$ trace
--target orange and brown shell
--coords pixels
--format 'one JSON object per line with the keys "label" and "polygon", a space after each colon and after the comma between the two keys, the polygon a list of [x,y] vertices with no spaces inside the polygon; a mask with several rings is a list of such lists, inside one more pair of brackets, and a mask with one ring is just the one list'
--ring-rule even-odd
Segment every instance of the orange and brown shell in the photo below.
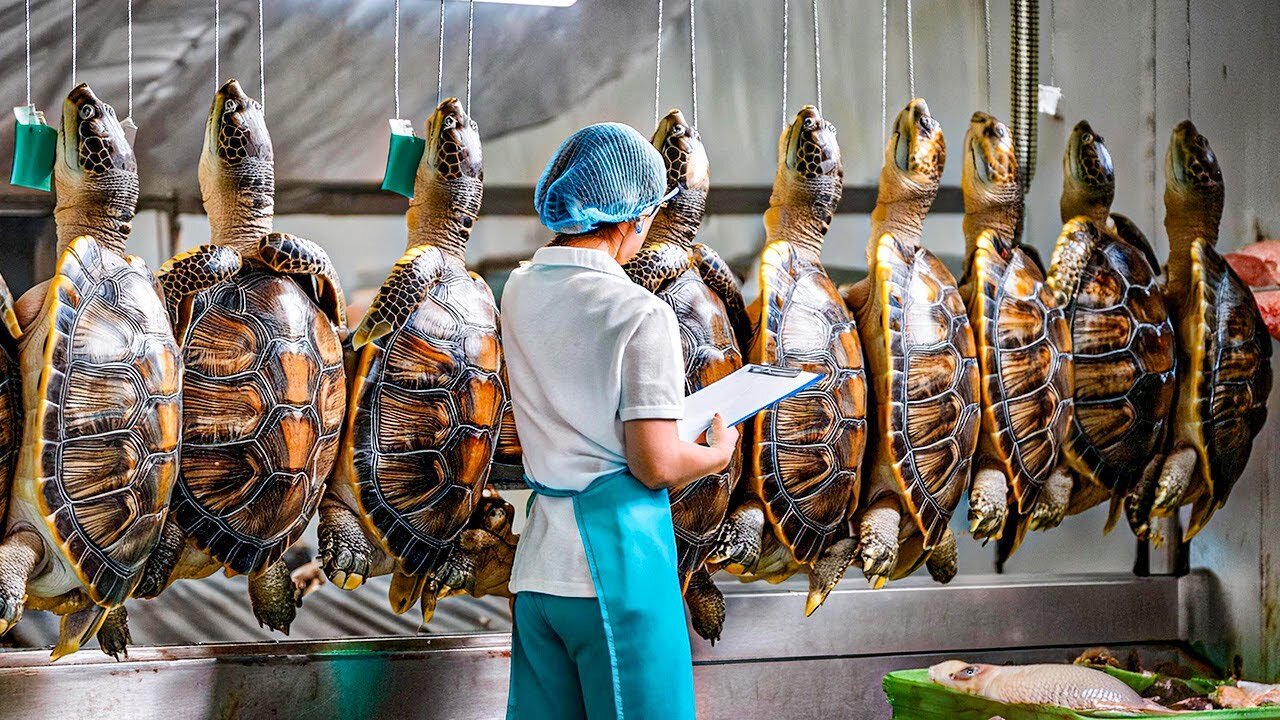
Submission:
{"label": "orange and brown shell", "polygon": [[1075,385],[1073,418],[1068,442],[1063,448],[1064,459],[1086,480],[1110,489],[1124,487],[1138,476],[1160,447],[1174,399],[1175,385],[1174,328],[1168,314],[1159,281],[1141,246],[1130,243],[1117,236],[1105,236],[1086,218],[1077,218],[1065,225],[1059,245],[1072,241],[1076,233],[1099,233],[1082,271],[1077,289],[1064,307],[1071,327]]}
{"label": "orange and brown shell", "polygon": [[981,441],[988,459],[1007,475],[1018,512],[1028,512],[1056,463],[1072,418],[1073,376],[1071,331],[1062,307],[1058,305],[1041,272],[1028,255],[988,230],[978,236],[968,275],[971,282],[969,312],[979,350],[983,412]]}
{"label": "orange and brown shell", "polygon": [[492,293],[483,280],[470,274],[461,259],[433,246],[412,247],[397,263],[356,336],[359,346],[365,327],[386,323],[386,332],[357,348],[342,451],[342,478],[349,482],[366,525],[407,575],[431,574],[444,565],[458,535],[467,524],[484,492],[508,400],[502,378],[497,309]]}
{"label": "orange and brown shell", "polygon": [[291,277],[280,275],[247,258],[239,274],[197,294],[191,304],[190,322],[181,339],[185,368],[183,445],[180,480],[173,495],[173,513],[196,545],[235,573],[257,573],[276,561],[296,541],[316,511],[336,456],[346,397],[342,351],[334,322]]}
{"label": "orange and brown shell", "polygon": [[957,505],[968,488],[972,459],[978,443],[980,383],[975,337],[953,276],[933,254],[922,248],[910,248],[888,233],[876,243],[872,291],[881,295],[871,307],[880,309],[880,317],[871,319],[875,332],[864,326],[864,340],[882,344],[876,353],[868,349],[877,401],[875,431],[880,438],[883,465],[889,468],[899,486],[904,513],[911,515],[924,537],[924,548],[933,548],[941,539]]}
{"label": "orange and brown shell", "polygon": [[29,329],[21,351],[25,382],[26,440],[19,472],[35,477],[38,510],[45,518],[55,540],[96,604],[110,606],[121,604],[133,590],[164,523],[177,469],[182,406],[181,359],[166,314],[148,274],[86,236],[74,240],[60,256],[37,329]]}

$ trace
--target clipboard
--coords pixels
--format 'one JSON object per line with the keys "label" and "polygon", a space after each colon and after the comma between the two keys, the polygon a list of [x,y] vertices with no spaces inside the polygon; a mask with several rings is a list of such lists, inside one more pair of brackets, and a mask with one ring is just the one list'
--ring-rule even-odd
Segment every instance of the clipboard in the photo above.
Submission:
{"label": "clipboard", "polygon": [[760,365],[746,365],[733,373],[685,398],[684,418],[677,423],[679,437],[686,442],[695,442],[710,426],[715,413],[720,413],[728,426],[737,425],[753,417],[761,411],[810,387],[822,379],[824,375],[792,368]]}

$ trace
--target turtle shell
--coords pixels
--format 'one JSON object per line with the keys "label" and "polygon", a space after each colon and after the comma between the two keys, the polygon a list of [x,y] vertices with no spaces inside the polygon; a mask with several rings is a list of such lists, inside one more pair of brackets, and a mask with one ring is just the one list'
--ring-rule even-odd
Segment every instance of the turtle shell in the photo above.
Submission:
{"label": "turtle shell", "polygon": [[1075,385],[1073,418],[1067,444],[1062,448],[1066,461],[1086,480],[1109,490],[1136,477],[1159,449],[1175,394],[1174,331],[1157,278],[1143,250],[1106,233],[1091,252],[1082,271],[1078,290],[1065,310],[1071,329]]}
{"label": "turtle shell", "polygon": [[470,275],[462,261],[434,247],[423,247],[389,279],[378,300],[396,306],[381,308],[405,320],[357,351],[344,443],[344,473],[366,523],[407,575],[432,573],[443,565],[459,532],[465,527],[485,489],[507,402],[501,375],[502,356],[498,335],[498,315],[493,295],[485,282]]}
{"label": "turtle shell", "polygon": [[[686,373],[686,393],[691,394],[725,377],[743,366],[743,356],[737,344],[729,315],[722,300],[709,288],[695,269],[691,268],[663,284],[655,294],[673,308],[679,327]],[[678,566],[682,578],[702,566],[716,541],[719,528],[724,519],[740,468],[740,454],[736,452],[725,470],[692,482],[671,494],[672,516],[677,544]]]}
{"label": "turtle shell", "polygon": [[982,435],[983,454],[1006,474],[1019,512],[1028,512],[1056,463],[1067,436],[1072,414],[1073,381],[1071,332],[1063,308],[1058,306],[1037,265],[1019,248],[1010,245],[988,230],[979,235],[971,262],[969,312],[979,350],[983,410]]}
{"label": "turtle shell", "polygon": [[180,525],[201,549],[234,573],[255,573],[272,564],[296,541],[315,512],[335,460],[346,395],[341,346],[334,326],[292,278],[276,274],[255,263],[246,262],[239,274],[194,296],[190,325],[181,339],[185,363],[183,444],[180,479],[174,493],[173,510]]}
{"label": "turtle shell", "polygon": [[870,306],[880,312],[861,327],[874,383],[876,437],[879,459],[876,465],[892,473],[903,501],[904,518],[908,514],[923,533],[925,550],[940,542],[952,515],[968,487],[972,458],[978,442],[980,389],[977,352],[972,329],[953,276],[933,254],[922,248],[909,248],[888,233],[876,245],[873,292],[878,294]]}
{"label": "turtle shell", "polygon": [[778,538],[788,546],[797,562],[812,563],[830,542],[848,533],[847,525],[859,501],[860,470],[866,439],[866,381],[862,349],[853,317],[821,265],[800,254],[787,242],[772,242],[764,252],[760,272],[761,319],[750,357],[756,362],[822,373],[826,376],[813,386],[755,416],[751,454],[753,489],[764,501],[768,518]]}
{"label": "turtle shell", "polygon": [[121,604],[134,589],[164,522],[177,470],[181,411],[181,359],[164,308],[149,276],[87,236],[73,241],[61,255],[40,317],[30,328],[21,349],[27,421],[24,448],[16,477],[23,483],[34,481],[35,508],[44,518],[50,536],[94,603],[109,606]]}
{"label": "turtle shell", "polygon": [[[3,322],[0,326],[0,518],[6,515],[10,479],[17,464],[23,418],[22,389],[18,350],[19,341],[22,335],[14,309],[14,300],[4,279],[0,276],[0,312]],[[3,531],[3,520],[0,519],[0,531]]]}
{"label": "turtle shell", "polygon": [[1178,438],[1191,440],[1200,455],[1200,471],[1207,484],[1207,496],[1199,501],[1221,507],[1246,465],[1253,441],[1267,418],[1266,402],[1271,389],[1271,340],[1251,292],[1209,242],[1199,238],[1190,245],[1192,285],[1179,320],[1181,383],[1177,410]]}

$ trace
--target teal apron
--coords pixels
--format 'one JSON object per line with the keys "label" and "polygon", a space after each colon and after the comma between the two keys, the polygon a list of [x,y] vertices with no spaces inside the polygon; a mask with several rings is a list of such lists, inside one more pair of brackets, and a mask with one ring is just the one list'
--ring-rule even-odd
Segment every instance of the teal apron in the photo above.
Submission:
{"label": "teal apron", "polygon": [[525,477],[528,486],[538,495],[572,498],[574,511],[600,607],[609,651],[617,718],[629,720],[653,719],[690,720],[695,716],[690,647],[678,574],[674,534],[668,490],[650,490],[626,470],[598,478],[582,491],[554,490]]}

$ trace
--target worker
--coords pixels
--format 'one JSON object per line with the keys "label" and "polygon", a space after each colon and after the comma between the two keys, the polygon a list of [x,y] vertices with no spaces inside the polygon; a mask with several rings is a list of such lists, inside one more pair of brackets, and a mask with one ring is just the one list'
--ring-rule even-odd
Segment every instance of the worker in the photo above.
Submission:
{"label": "worker", "polygon": [[606,718],[681,720],[695,717],[691,653],[684,615],[668,492],[727,467],[739,434],[717,417],[707,434],[708,446],[681,441],[676,428],[683,411],[685,380],[677,320],[667,304],[629,279],[622,267],[639,251],[658,208],[667,200],[664,163],[656,149],[630,126],[611,123],[588,126],[570,136],[557,150],[538,181],[533,202],[541,221],[556,237],[510,275],[502,297],[503,342],[527,481],[534,493],[509,584],[516,596],[508,718],[519,720]]}

